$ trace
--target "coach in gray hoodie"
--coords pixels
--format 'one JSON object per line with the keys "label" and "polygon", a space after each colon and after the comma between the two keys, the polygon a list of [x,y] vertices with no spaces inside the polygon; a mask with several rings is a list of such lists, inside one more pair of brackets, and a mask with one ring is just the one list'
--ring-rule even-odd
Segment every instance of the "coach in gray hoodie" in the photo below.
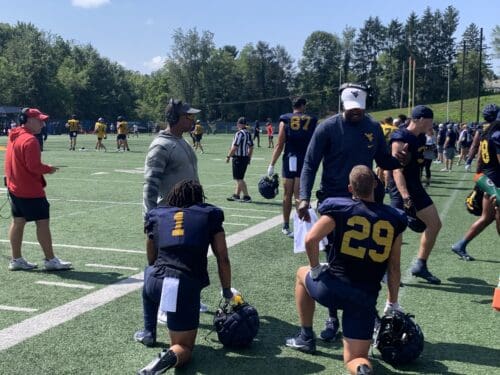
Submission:
{"label": "coach in gray hoodie", "polygon": [[189,132],[194,124],[195,115],[201,111],[191,107],[190,104],[171,98],[166,108],[166,119],[168,123],[167,129],[159,133],[159,136],[154,139],[149,148],[145,161],[143,195],[143,211],[144,215],[148,211],[162,204],[170,191],[175,184],[185,179],[195,180],[199,180],[197,169],[197,158],[191,146],[182,137],[183,133]]}

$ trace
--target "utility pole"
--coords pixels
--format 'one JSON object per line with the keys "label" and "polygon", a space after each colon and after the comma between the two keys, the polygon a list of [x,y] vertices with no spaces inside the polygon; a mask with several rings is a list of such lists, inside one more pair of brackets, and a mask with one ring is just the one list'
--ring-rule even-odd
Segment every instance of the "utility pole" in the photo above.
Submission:
{"label": "utility pole", "polygon": [[[340,89],[342,82],[342,66],[339,66],[339,90],[341,90]],[[340,115],[341,111],[341,95],[340,91],[339,91],[338,106],[338,112]]]}
{"label": "utility pole", "polygon": [[446,117],[448,123],[449,121],[449,111],[450,93],[450,63],[448,63],[447,66],[447,98]]}
{"label": "utility pole", "polygon": [[477,98],[476,119],[476,123],[479,123],[480,103],[481,90],[482,76],[481,72],[482,60],[482,50],[483,32],[483,28],[480,28],[480,35],[479,56],[478,72],[477,83]]}
{"label": "utility pole", "polygon": [[466,42],[464,39],[463,44],[463,51],[462,66],[462,70],[461,83],[460,88],[461,86],[460,93],[461,91],[460,97],[461,95],[460,104],[460,123],[464,122],[463,121],[463,110],[464,82],[465,66],[466,46]]}

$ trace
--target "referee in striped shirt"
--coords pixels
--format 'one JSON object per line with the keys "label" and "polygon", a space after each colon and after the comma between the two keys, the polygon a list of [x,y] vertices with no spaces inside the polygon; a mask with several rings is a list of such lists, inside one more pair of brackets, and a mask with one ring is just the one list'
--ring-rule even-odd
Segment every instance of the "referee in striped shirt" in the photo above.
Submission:
{"label": "referee in striped shirt", "polygon": [[[236,180],[236,184],[235,193],[231,196],[227,198],[230,201],[251,202],[251,198],[248,193],[247,186],[244,180],[244,177],[252,155],[253,149],[253,142],[251,138],[251,135],[246,128],[247,122],[245,117],[240,117],[237,122],[238,130],[235,135],[230,149],[226,159],[227,164],[232,157],[232,167],[233,179]],[[240,200],[240,194],[244,194]]]}

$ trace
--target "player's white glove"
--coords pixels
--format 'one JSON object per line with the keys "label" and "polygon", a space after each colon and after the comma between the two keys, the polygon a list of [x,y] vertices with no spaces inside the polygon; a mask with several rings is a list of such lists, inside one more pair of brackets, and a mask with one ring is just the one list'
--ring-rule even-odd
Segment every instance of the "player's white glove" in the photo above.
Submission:
{"label": "player's white glove", "polygon": [[268,176],[272,176],[274,173],[274,167],[273,165],[269,165],[267,170],[267,174]]}
{"label": "player's white glove", "polygon": [[402,307],[400,306],[398,302],[390,303],[392,302],[386,301],[385,307],[384,310],[384,314],[387,314],[393,311],[395,311],[404,312]]}
{"label": "player's white glove", "polygon": [[310,275],[313,280],[317,280],[321,273],[325,271],[329,268],[329,264],[327,263],[321,263],[316,266],[311,268],[309,272]]}

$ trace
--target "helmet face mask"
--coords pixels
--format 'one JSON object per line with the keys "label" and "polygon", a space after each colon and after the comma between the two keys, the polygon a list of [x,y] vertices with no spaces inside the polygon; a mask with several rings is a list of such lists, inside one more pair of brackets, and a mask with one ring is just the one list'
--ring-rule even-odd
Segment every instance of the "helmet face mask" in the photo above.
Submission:
{"label": "helmet face mask", "polygon": [[277,174],[271,176],[264,176],[259,180],[258,185],[259,192],[264,198],[269,199],[273,199],[278,195],[279,191],[279,178]]}
{"label": "helmet face mask", "polygon": [[393,365],[400,365],[412,362],[418,358],[423,351],[424,343],[424,336],[419,326],[414,321],[412,315],[397,311],[392,311],[380,319],[380,323],[375,333],[375,345],[380,352],[383,360]]}

